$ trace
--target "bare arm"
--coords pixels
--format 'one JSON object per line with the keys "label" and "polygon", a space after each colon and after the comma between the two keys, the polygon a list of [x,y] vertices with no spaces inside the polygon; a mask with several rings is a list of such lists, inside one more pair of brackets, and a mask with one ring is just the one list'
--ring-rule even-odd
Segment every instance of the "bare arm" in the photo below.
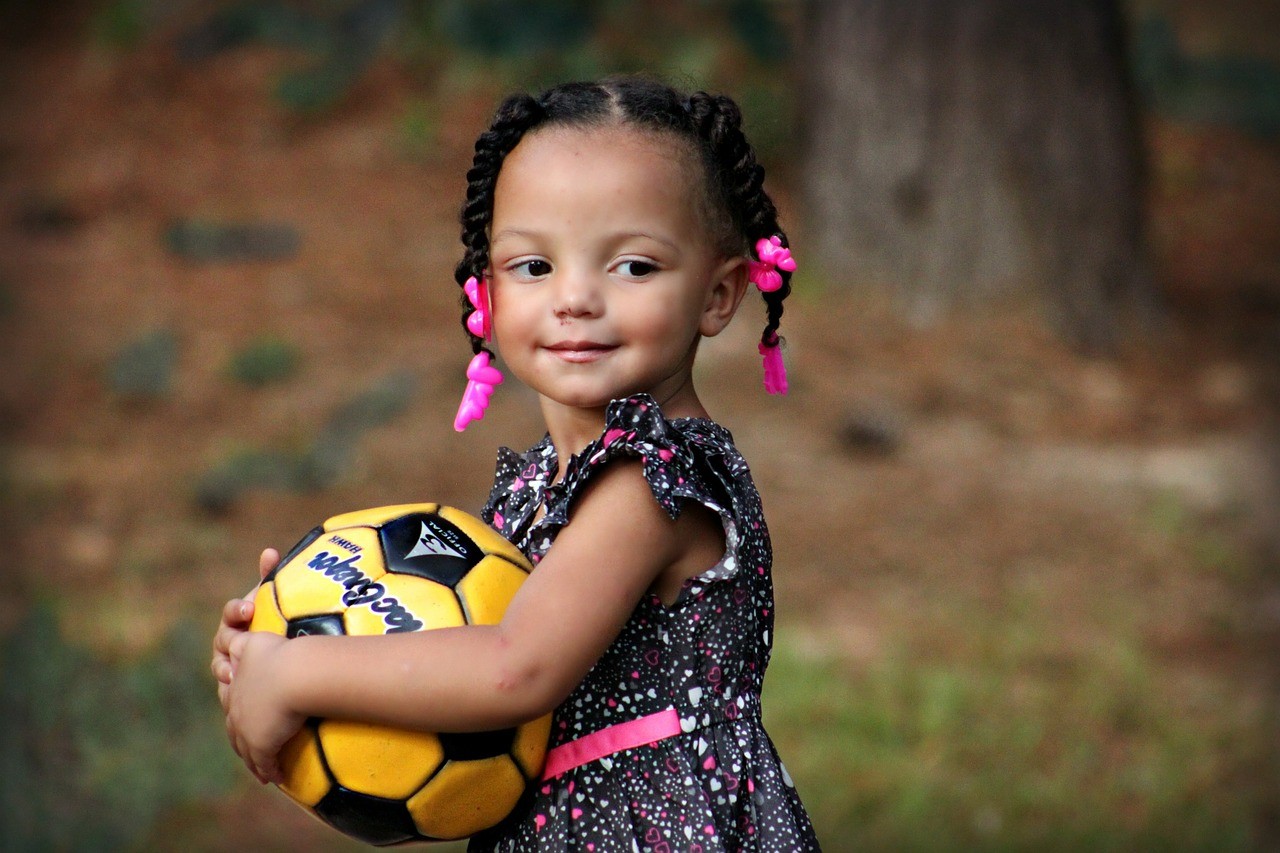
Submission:
{"label": "bare arm", "polygon": [[[239,636],[231,651],[237,667],[228,722],[234,744],[251,768],[270,778],[276,775],[275,753],[301,721],[310,716],[346,718],[426,730],[461,731],[506,727],[538,716],[556,707],[580,681],[618,633],[643,595],[670,566],[682,564],[689,553],[713,553],[719,533],[704,516],[686,512],[673,522],[655,501],[636,460],[609,464],[584,494],[555,544],[517,594],[500,624],[371,637],[306,637],[284,642],[269,637],[253,649],[250,635]],[[274,731],[268,721],[274,708],[277,720]]]}

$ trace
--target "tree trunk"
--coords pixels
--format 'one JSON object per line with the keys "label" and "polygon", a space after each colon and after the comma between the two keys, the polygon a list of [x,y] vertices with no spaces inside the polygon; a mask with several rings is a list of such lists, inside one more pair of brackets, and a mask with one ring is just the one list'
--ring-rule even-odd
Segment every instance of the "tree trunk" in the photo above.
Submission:
{"label": "tree trunk", "polygon": [[952,307],[1033,293],[1064,333],[1089,350],[1113,347],[1132,319],[1149,319],[1155,304],[1142,253],[1138,126],[1125,75],[1121,19],[1115,3],[1104,0],[814,0],[806,11],[803,92],[805,107],[804,209],[810,235],[829,274],[857,285],[886,286],[913,320],[927,322]]}

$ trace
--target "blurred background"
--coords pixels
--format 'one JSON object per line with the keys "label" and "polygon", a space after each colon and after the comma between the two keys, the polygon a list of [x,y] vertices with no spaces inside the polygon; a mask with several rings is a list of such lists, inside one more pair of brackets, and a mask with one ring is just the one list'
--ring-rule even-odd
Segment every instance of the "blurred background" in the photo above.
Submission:
{"label": "blurred background", "polygon": [[645,71],[738,98],[801,264],[784,323],[793,393],[783,400],[763,395],[754,345],[764,311],[753,303],[699,361],[700,388],[754,466],[775,541],[779,624],[765,717],[828,850],[1280,850],[1280,751],[1276,688],[1280,611],[1280,6],[1272,2],[925,0],[629,2],[408,0],[3,0],[0,4],[0,409],[7,558],[0,615],[0,850],[343,850],[355,847],[249,777],[226,746],[207,659],[222,602],[251,588],[261,547],[285,547],[324,517],[354,508],[427,499],[479,509],[499,443],[523,449],[542,434],[533,397],[508,384],[484,421],[460,437],[450,427],[469,353],[459,325],[456,218],[473,141],[505,92],[620,71]]}

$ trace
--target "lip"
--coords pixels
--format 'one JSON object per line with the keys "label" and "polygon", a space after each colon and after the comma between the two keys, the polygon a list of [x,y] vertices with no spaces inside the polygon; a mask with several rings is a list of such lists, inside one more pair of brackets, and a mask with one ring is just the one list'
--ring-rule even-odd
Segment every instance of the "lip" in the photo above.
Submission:
{"label": "lip", "polygon": [[564,361],[575,363],[588,363],[602,358],[615,350],[618,346],[583,340],[574,340],[572,341],[562,341],[546,346],[545,349]]}

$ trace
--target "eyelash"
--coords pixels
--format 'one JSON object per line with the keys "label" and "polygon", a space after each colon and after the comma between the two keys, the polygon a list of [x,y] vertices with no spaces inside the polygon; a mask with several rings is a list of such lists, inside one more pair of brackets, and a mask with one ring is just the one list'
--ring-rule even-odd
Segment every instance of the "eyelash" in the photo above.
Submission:
{"label": "eyelash", "polygon": [[[530,280],[543,277],[551,272],[551,264],[543,259],[535,258],[508,266],[508,271],[518,278]],[[644,279],[658,271],[658,265],[652,261],[641,259],[626,259],[616,264],[613,268],[629,278]],[[637,265],[647,268],[644,272],[627,272],[623,269],[630,265]],[[536,272],[530,268],[534,265],[540,265],[543,269]]]}
{"label": "eyelash", "polygon": [[646,272],[640,273],[622,273],[632,278],[645,278],[657,272],[658,268],[656,264],[651,261],[640,259],[626,259],[617,264],[615,268],[621,271],[623,267],[630,265],[640,265],[648,268]]}
{"label": "eyelash", "polygon": [[[515,264],[507,269],[518,278],[527,279],[539,278],[548,274],[551,270],[550,263],[543,259],[535,258]],[[542,272],[534,272],[528,268],[536,264],[546,267]]]}

